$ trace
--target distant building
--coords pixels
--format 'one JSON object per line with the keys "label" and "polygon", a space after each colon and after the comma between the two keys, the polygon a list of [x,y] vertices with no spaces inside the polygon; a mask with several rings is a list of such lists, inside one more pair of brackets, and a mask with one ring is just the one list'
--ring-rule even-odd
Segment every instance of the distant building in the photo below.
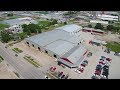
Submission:
{"label": "distant building", "polygon": [[92,34],[97,34],[102,35],[106,33],[106,32],[103,31],[103,30],[91,28],[86,28],[86,27],[81,30],[84,32],[88,32]]}
{"label": "distant building", "polygon": [[24,18],[20,18],[7,20],[5,20],[2,22],[10,25],[10,27],[5,29],[15,34],[17,33],[21,33],[22,32],[22,28],[21,25],[25,24],[29,25],[28,24],[34,23],[32,24],[37,24],[37,22],[31,18],[30,17],[26,17]]}
{"label": "distant building", "polygon": [[6,28],[4,29],[14,34],[18,33],[22,33],[23,31],[22,27],[19,25],[14,25],[8,28]]}
{"label": "distant building", "polygon": [[90,20],[90,23],[95,23],[93,24],[99,23],[108,25],[108,21],[96,20]]}
{"label": "distant building", "polygon": [[99,14],[97,18],[98,18],[105,21],[118,21],[120,19],[118,18],[120,17],[111,15],[101,14],[103,15]]}

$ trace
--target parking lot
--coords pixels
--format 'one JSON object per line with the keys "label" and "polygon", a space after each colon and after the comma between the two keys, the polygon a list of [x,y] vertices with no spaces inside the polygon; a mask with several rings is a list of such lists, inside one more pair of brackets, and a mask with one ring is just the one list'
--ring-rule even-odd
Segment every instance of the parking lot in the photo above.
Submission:
{"label": "parking lot", "polygon": [[113,52],[112,52],[109,54],[108,54],[103,51],[105,50],[101,48],[101,46],[90,45],[85,43],[83,43],[87,49],[91,51],[93,53],[91,57],[85,57],[85,60],[88,60],[88,64],[85,68],[84,66],[84,70],[83,73],[79,74],[76,71],[75,73],[75,69],[71,69],[67,67],[63,68],[62,66],[57,65],[57,61],[56,63],[55,58],[49,56],[44,53],[42,53],[39,51],[31,47],[28,47],[28,46],[23,43],[25,42],[22,42],[15,44],[11,47],[9,48],[14,48],[16,47],[22,50],[23,50],[23,52],[19,54],[19,56],[24,57],[24,55],[28,55],[27,54],[36,59],[36,60],[43,66],[39,68],[45,73],[51,68],[49,67],[56,67],[56,70],[59,71],[63,72],[65,74],[69,74],[69,78],[74,79],[91,79],[91,76],[94,74],[97,63],[98,65],[99,59],[102,57],[100,56],[105,56],[111,58],[112,60],[111,65],[110,63],[109,75],[108,77],[109,79],[120,78],[120,71],[116,69],[120,68],[120,59],[119,61],[120,57],[116,56],[115,57]]}

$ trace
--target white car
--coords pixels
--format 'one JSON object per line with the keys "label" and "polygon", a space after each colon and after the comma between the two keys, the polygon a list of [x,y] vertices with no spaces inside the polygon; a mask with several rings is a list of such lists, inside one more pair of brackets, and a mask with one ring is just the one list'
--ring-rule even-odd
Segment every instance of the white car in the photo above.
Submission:
{"label": "white car", "polygon": [[49,77],[45,75],[45,79],[52,79],[50,78]]}
{"label": "white car", "polygon": [[84,68],[82,67],[78,68],[74,71],[80,74],[81,73],[84,71]]}

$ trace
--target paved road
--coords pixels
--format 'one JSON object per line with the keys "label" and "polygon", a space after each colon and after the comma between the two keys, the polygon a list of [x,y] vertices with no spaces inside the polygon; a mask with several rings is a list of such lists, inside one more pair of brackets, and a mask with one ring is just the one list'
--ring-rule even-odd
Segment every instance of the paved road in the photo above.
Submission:
{"label": "paved road", "polygon": [[39,69],[30,64],[31,63],[25,62],[22,60],[21,59],[18,55],[18,57],[15,57],[15,54],[10,50],[8,48],[6,49],[3,43],[0,42],[0,55],[12,66],[23,79],[44,79],[44,73]]}

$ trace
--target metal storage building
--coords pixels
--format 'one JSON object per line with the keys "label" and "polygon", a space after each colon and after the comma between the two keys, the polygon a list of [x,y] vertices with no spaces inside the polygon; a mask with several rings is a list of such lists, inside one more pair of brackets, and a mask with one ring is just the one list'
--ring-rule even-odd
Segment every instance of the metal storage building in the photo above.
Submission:
{"label": "metal storage building", "polygon": [[[72,53],[71,56],[68,56],[72,59],[69,59],[74,61],[72,62],[74,62],[75,58],[74,59],[71,58],[73,57],[78,55],[79,58],[81,58],[81,56],[76,53],[80,53],[78,54],[83,53],[87,52],[85,51],[87,50],[81,47],[83,46],[80,46],[81,38],[75,35],[72,35],[64,30],[59,28],[59,30],[57,27],[57,29],[47,32],[45,32],[41,34],[36,35],[25,39],[25,43],[29,46],[31,47],[31,46],[42,52],[44,52],[51,56],[56,58],[59,59],[63,56],[70,52]],[[78,52],[77,49],[74,48],[76,47],[79,47],[78,50],[79,48]],[[71,51],[72,48],[76,49],[73,51]],[[74,28],[70,28],[68,29],[72,29]],[[78,58],[77,59],[79,62]]]}

